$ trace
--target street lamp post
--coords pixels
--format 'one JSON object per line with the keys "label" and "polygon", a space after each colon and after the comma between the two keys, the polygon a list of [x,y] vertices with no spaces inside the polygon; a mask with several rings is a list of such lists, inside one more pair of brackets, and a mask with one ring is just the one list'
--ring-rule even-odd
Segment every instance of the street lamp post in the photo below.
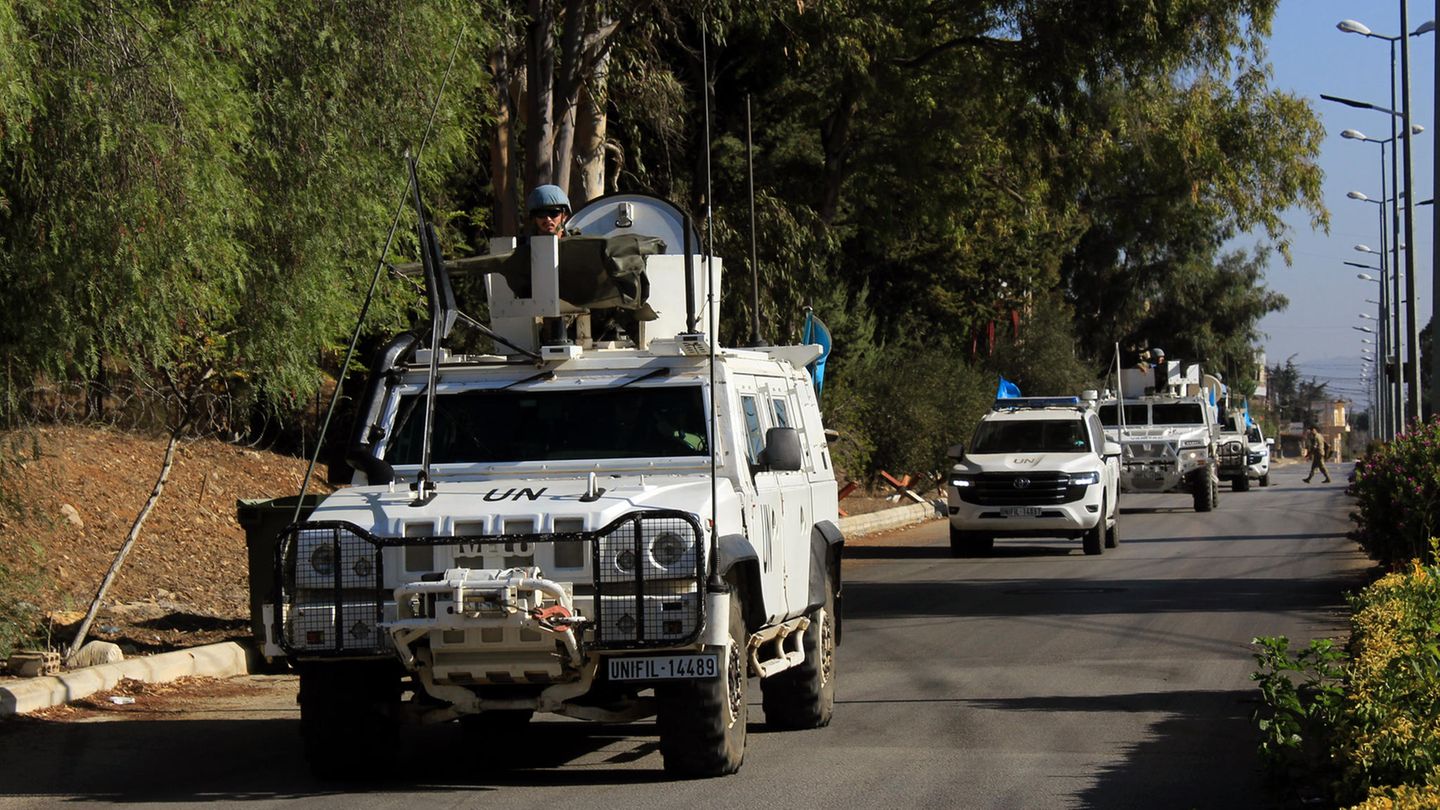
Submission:
{"label": "street lamp post", "polygon": [[[1387,41],[1390,45],[1391,61],[1391,109],[1383,110],[1392,116],[1392,139],[1397,137],[1395,117],[1399,116],[1400,140],[1404,147],[1403,169],[1404,207],[1403,243],[1409,247],[1414,245],[1413,152],[1412,148],[1409,38],[1436,30],[1432,20],[1409,34],[1390,36],[1375,33],[1358,20],[1346,19],[1337,24],[1338,30]],[[1416,298],[1415,269],[1413,251],[1407,251],[1405,256],[1406,312],[1407,329],[1406,346],[1410,363],[1408,377],[1410,409],[1405,414],[1421,420],[1418,332],[1415,316]],[[1401,81],[1399,111],[1395,111],[1395,45],[1398,40],[1401,47],[1400,72]],[[1400,22],[1402,32],[1409,32],[1408,1],[1400,0]],[[1372,105],[1340,99],[1330,99],[1362,108],[1381,109]],[[1440,302],[1440,292],[1436,292],[1436,300]],[[1396,227],[1397,243],[1401,241]],[[1436,221],[1440,224],[1440,211]]]}
{"label": "street lamp post", "polygon": [[[1392,344],[1398,355],[1400,342],[1399,309],[1391,304],[1389,285],[1387,281],[1388,266],[1387,257],[1387,244],[1389,240],[1385,220],[1385,205],[1395,203],[1399,198],[1385,199],[1384,156],[1386,141],[1376,141],[1355,130],[1345,130],[1341,137],[1370,142],[1378,142],[1381,147],[1381,168],[1382,200],[1373,200],[1359,191],[1347,192],[1347,198],[1376,204],[1380,227],[1381,247],[1378,253],[1361,244],[1354,247],[1358,251],[1372,253],[1380,256],[1380,265],[1378,269],[1381,274],[1381,297],[1380,310],[1382,319],[1382,348],[1388,350]],[[1384,429],[1380,431],[1382,438],[1392,438],[1403,424],[1404,402],[1404,389],[1400,378],[1397,374],[1391,382],[1394,392],[1387,390],[1378,403]],[[1392,311],[1394,320],[1394,343],[1390,344],[1390,321]],[[1346,261],[1347,265],[1370,268],[1370,266]],[[1394,281],[1396,299],[1398,297],[1398,274]],[[1396,245],[1398,253],[1398,239]]]}

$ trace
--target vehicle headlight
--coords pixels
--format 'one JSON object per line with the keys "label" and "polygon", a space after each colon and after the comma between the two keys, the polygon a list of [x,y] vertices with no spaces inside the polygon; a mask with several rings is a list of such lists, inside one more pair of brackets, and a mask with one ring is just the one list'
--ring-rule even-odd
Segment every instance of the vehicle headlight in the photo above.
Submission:
{"label": "vehicle headlight", "polygon": [[1203,460],[1205,454],[1202,449],[1196,449],[1192,450],[1186,450],[1182,452],[1182,457],[1185,461],[1192,462],[1198,462]]}
{"label": "vehicle headlight", "polygon": [[309,559],[312,569],[321,576],[332,576],[335,570],[336,558],[335,551],[332,545],[326,544],[316,547],[312,552]]}
{"label": "vehicle headlight", "polygon": [[1071,486],[1085,486],[1099,483],[1100,476],[1098,471],[1088,471],[1090,472],[1075,473],[1070,475],[1069,480]]}
{"label": "vehicle headlight", "polygon": [[615,564],[617,568],[623,572],[629,573],[635,571],[636,561],[636,556],[633,550],[626,548],[618,552],[615,557]]}
{"label": "vehicle headlight", "polygon": [[966,488],[974,486],[975,480],[973,476],[967,476],[951,475],[949,482],[951,486],[959,488]]}
{"label": "vehicle headlight", "polygon": [[666,533],[658,536],[651,542],[650,549],[651,556],[655,563],[661,567],[668,568],[681,561],[685,554],[686,544],[678,535],[671,533]]}

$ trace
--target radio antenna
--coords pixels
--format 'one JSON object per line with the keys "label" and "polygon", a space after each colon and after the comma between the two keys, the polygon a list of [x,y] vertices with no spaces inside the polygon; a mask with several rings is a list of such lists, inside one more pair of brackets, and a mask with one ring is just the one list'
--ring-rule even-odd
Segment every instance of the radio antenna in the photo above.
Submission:
{"label": "radio antenna", "polygon": [[750,260],[752,273],[752,309],[751,318],[752,324],[750,346],[757,347],[768,345],[760,333],[760,312],[759,283],[754,181],[753,144],[751,121],[751,99],[748,93],[746,99],[746,140],[751,242]]}
{"label": "radio antenna", "polygon": [[719,434],[717,400],[718,391],[716,377],[716,347],[718,335],[716,288],[713,259],[713,231],[711,197],[710,134],[710,82],[708,68],[708,27],[702,16],[702,86],[704,117],[703,135],[705,154],[705,220],[706,234],[705,261],[707,277],[707,323],[709,334],[709,375],[711,450],[711,494],[710,575],[707,582],[707,591],[711,593],[724,593],[729,589],[718,574],[719,561],[718,540],[720,528],[718,524],[718,448],[716,444]]}

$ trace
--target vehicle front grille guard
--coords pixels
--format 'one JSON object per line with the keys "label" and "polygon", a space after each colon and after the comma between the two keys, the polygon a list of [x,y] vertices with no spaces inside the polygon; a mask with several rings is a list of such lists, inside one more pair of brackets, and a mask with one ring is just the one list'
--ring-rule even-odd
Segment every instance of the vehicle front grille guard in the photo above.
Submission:
{"label": "vehicle front grille guard", "polygon": [[698,638],[704,626],[704,584],[706,548],[699,522],[690,513],[676,510],[645,510],[628,514],[593,532],[406,537],[380,537],[350,522],[322,521],[294,524],[283,531],[277,544],[273,622],[280,647],[290,654],[330,657],[383,655],[393,650],[384,625],[386,602],[393,600],[393,589],[385,587],[384,549],[391,547],[497,544],[589,543],[594,592],[592,612],[583,628],[588,648],[628,649],[685,645]]}

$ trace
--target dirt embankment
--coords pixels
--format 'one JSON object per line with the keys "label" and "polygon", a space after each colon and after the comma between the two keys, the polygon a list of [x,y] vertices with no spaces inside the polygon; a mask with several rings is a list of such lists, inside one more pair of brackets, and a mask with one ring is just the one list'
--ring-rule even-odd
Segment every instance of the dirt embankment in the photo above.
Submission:
{"label": "dirt embankment", "polygon": [[[235,517],[236,499],[290,495],[298,491],[306,461],[205,439],[180,444],[168,483],[106,598],[106,606],[92,626],[90,637],[115,641],[128,651],[147,652],[248,636],[248,578],[244,534]],[[35,604],[47,619],[55,646],[67,643],[155,484],[162,467],[166,440],[99,428],[58,426],[5,433],[0,448],[5,455],[0,510],[0,563],[23,588],[18,596]]]}

